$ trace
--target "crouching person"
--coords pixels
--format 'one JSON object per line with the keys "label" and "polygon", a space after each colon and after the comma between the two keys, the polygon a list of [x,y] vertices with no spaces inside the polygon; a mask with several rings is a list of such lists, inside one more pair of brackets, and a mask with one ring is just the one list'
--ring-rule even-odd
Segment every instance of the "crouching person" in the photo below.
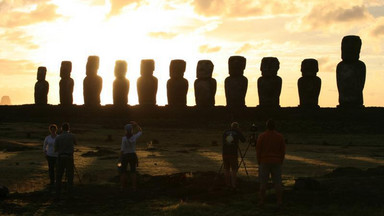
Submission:
{"label": "crouching person", "polygon": [[124,127],[125,131],[125,135],[122,139],[120,157],[121,163],[120,176],[121,186],[124,191],[127,187],[127,167],[129,163],[130,169],[130,174],[132,185],[132,191],[136,191],[137,187],[136,182],[136,169],[138,165],[138,158],[136,154],[136,141],[142,134],[142,129],[136,122],[132,121]]}
{"label": "crouching person", "polygon": [[60,199],[60,196],[62,184],[62,179],[64,172],[67,178],[67,191],[69,196],[72,196],[72,192],[74,175],[74,156],[73,158],[74,151],[74,147],[77,143],[75,135],[70,132],[70,127],[69,123],[63,123],[61,127],[62,133],[56,137],[54,144],[54,148],[58,155],[57,163],[56,186],[56,199]]}
{"label": "crouching person", "polygon": [[282,135],[275,130],[275,122],[272,120],[268,120],[266,124],[267,130],[263,133],[258,136],[256,147],[257,158],[259,166],[259,179],[260,183],[259,200],[259,206],[263,206],[266,194],[267,185],[269,178],[270,173],[275,187],[278,207],[282,207],[282,166],[285,156],[286,151],[286,147],[284,139]]}

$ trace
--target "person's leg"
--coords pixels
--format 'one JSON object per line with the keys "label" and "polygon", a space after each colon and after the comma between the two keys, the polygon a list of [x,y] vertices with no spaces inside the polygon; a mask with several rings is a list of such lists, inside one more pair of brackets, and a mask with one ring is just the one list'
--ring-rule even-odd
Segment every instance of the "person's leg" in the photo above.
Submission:
{"label": "person's leg", "polygon": [[56,158],[54,157],[46,156],[46,157],[48,164],[48,169],[50,181],[50,185],[53,185],[55,182],[55,178],[54,174],[55,175],[54,171]]}
{"label": "person's leg", "polygon": [[271,169],[271,174],[274,185],[276,192],[277,205],[281,206],[282,204],[283,191],[282,184],[282,168],[280,164],[274,164]]}
{"label": "person's leg", "polygon": [[59,157],[57,161],[56,179],[56,197],[58,198],[60,197],[61,189],[62,179],[64,171],[64,167],[63,162],[61,157]]}
{"label": "person's leg", "polygon": [[120,178],[121,188],[125,190],[127,187],[127,171],[128,161],[125,155],[123,155],[122,158],[121,162],[122,166],[121,164]]}
{"label": "person's leg", "polygon": [[72,193],[73,188],[74,172],[74,158],[72,157],[68,157],[66,163],[66,172],[68,184],[67,187],[68,185],[68,192],[71,193]]}
{"label": "person's leg", "polygon": [[137,178],[136,174],[137,160],[138,162],[136,154],[133,155],[132,154],[129,160],[130,168],[130,174],[132,186],[132,190],[135,191],[137,190]]}
{"label": "person's leg", "polygon": [[231,179],[230,168],[230,164],[228,160],[228,157],[227,156],[223,156],[223,168],[224,170],[225,184],[228,188],[229,187],[231,186]]}
{"label": "person's leg", "polygon": [[269,170],[267,165],[265,164],[259,164],[259,181],[260,185],[259,192],[259,206],[260,206],[264,205],[265,201],[267,185],[269,177]]}
{"label": "person's leg", "polygon": [[237,180],[238,164],[239,164],[237,156],[235,156],[231,157],[230,165],[231,167],[231,182],[232,184],[231,183],[232,188],[236,188],[237,186]]}

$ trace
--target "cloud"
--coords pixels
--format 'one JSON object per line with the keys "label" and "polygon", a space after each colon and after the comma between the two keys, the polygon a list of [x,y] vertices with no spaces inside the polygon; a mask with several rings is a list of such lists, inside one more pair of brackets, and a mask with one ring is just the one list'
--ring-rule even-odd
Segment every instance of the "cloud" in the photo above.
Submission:
{"label": "cloud", "polygon": [[220,46],[211,47],[208,45],[203,45],[199,47],[199,52],[202,53],[211,53],[218,52],[222,49],[221,48]]}
{"label": "cloud", "polygon": [[369,30],[369,34],[373,37],[378,38],[383,38],[384,36],[384,17],[380,18],[379,17],[370,28]]}
{"label": "cloud", "polygon": [[127,6],[136,4],[136,7],[138,7],[142,4],[143,0],[110,0],[111,7],[110,12],[108,16],[111,17],[111,16],[115,16],[121,13],[122,9]]}
{"label": "cloud", "polygon": [[319,72],[334,72],[336,71],[336,67],[338,63],[337,61],[333,61],[329,58],[331,57],[321,57],[317,59],[319,64]]}
{"label": "cloud", "polygon": [[246,53],[257,50],[256,51],[264,49],[272,44],[269,43],[271,42],[266,40],[267,41],[255,42],[242,44],[244,45],[238,49],[235,53],[238,54],[242,54]]}
{"label": "cloud", "polygon": [[34,71],[37,71],[37,67],[36,66],[33,62],[26,60],[16,60],[0,59],[0,74],[3,75],[15,76],[16,75],[32,75]]}
{"label": "cloud", "polygon": [[28,49],[38,49],[39,47],[38,45],[33,42],[33,36],[29,35],[25,32],[20,30],[16,30],[10,29],[12,30],[7,30],[2,34],[0,34],[0,41],[5,42],[9,45],[9,44],[13,44],[15,45],[24,47]]}
{"label": "cloud", "polygon": [[148,33],[148,37],[149,36],[153,38],[168,39],[172,39],[178,35],[177,33],[167,32],[152,32]]}
{"label": "cloud", "polygon": [[192,5],[194,8],[196,13],[208,17],[214,16],[231,17],[251,17],[266,16],[279,15],[294,14],[298,12],[300,7],[299,1],[279,0],[281,1],[261,0],[256,1],[252,0],[193,0]]}
{"label": "cloud", "polygon": [[290,23],[285,27],[289,30],[298,31],[325,30],[326,31],[345,31],[345,29],[350,29],[356,27],[356,25],[363,24],[368,20],[373,19],[372,15],[368,12],[367,8],[363,5],[353,5],[349,7],[343,7],[337,4],[322,3],[322,4],[314,5],[311,10],[307,14],[303,16],[298,20]]}
{"label": "cloud", "polygon": [[41,1],[34,0],[30,1],[20,1],[5,1],[0,4],[0,12],[2,13],[0,23],[0,27],[13,28],[13,27],[26,26],[42,22],[47,22],[54,21],[62,16],[56,13],[57,6],[45,0]]}

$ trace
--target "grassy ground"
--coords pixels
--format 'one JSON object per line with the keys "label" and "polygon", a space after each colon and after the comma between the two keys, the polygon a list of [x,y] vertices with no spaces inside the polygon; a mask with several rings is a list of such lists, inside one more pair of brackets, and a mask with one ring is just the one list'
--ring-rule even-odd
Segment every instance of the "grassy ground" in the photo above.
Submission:
{"label": "grassy ground", "polygon": [[[228,125],[210,123],[201,127],[168,123],[161,127],[143,122],[143,135],[138,141],[137,150],[139,159],[140,189],[137,194],[119,192],[116,164],[122,135],[124,134],[122,122],[111,122],[104,124],[72,124],[72,130],[77,136],[79,144],[76,148],[75,162],[82,184],[75,176],[75,199],[53,202],[53,195],[46,188],[48,181],[47,164],[42,152],[42,141],[48,133],[48,123],[19,123],[0,123],[0,162],[0,184],[6,185],[11,191],[10,197],[2,202],[0,210],[5,214],[18,215],[65,215],[70,214],[95,215],[272,215],[276,214],[274,206],[273,189],[269,193],[270,205],[263,209],[257,207],[257,166],[254,147],[250,147],[245,160],[249,177],[247,177],[244,168],[239,169],[240,181],[240,191],[236,193],[229,192],[222,189],[222,176],[215,180],[216,174],[221,164],[221,135]],[[365,169],[384,165],[384,135],[371,133],[306,133],[283,124],[281,129],[287,140],[287,156],[284,164],[285,210],[278,215],[383,215],[383,202],[377,199],[384,190],[380,184],[383,179],[382,175],[366,178],[327,178],[321,177],[339,167],[353,167]],[[299,192],[291,189],[297,177],[318,177],[326,187],[318,191],[309,191]],[[243,153],[249,143],[245,143],[241,146]],[[365,188],[355,184],[368,185],[375,188]],[[250,122],[241,123],[246,128]],[[250,135],[249,131],[244,130],[245,135]],[[261,129],[263,123],[257,123]]]}

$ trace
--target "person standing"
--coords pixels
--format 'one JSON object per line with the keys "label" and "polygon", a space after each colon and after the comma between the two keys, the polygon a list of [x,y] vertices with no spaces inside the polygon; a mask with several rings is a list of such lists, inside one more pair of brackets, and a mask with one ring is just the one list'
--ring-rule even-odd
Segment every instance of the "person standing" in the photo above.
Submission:
{"label": "person standing", "polygon": [[51,188],[54,186],[55,182],[55,168],[58,154],[54,151],[54,145],[55,139],[57,135],[57,127],[55,124],[51,124],[50,126],[49,124],[49,129],[50,135],[46,136],[43,145],[43,149],[46,159],[48,163],[48,167],[50,182],[49,187]]}
{"label": "person standing", "polygon": [[69,123],[63,123],[61,127],[62,133],[56,137],[54,145],[56,151],[58,155],[57,165],[56,188],[56,194],[57,198],[60,198],[62,179],[65,170],[67,180],[67,188],[70,195],[71,195],[73,186],[74,170],[74,156],[73,158],[74,151],[74,147],[77,143],[75,135],[70,132],[70,127]]}
{"label": "person standing", "polygon": [[240,130],[239,125],[237,122],[233,122],[232,124],[231,122],[231,128],[223,133],[223,143],[222,154],[224,170],[225,179],[225,183],[228,188],[236,190],[236,182],[238,167],[238,155],[239,141],[244,142],[246,140]]}
{"label": "person standing", "polygon": [[130,169],[130,174],[132,185],[132,191],[136,191],[137,187],[136,182],[136,169],[138,165],[138,158],[136,152],[136,141],[142,134],[142,129],[136,122],[132,121],[124,127],[125,131],[125,135],[122,139],[120,157],[121,163],[120,176],[121,186],[124,191],[127,187],[127,167],[129,163]]}
{"label": "person standing", "polygon": [[272,120],[268,120],[266,123],[267,130],[263,133],[259,135],[257,142],[256,147],[257,160],[259,165],[259,179],[260,183],[259,200],[259,206],[263,206],[264,204],[266,193],[267,183],[269,179],[269,175],[271,174],[272,179],[276,192],[277,204],[280,208],[282,204],[282,166],[285,156],[286,150],[286,146],[283,135],[279,133],[275,130],[275,122]]}

